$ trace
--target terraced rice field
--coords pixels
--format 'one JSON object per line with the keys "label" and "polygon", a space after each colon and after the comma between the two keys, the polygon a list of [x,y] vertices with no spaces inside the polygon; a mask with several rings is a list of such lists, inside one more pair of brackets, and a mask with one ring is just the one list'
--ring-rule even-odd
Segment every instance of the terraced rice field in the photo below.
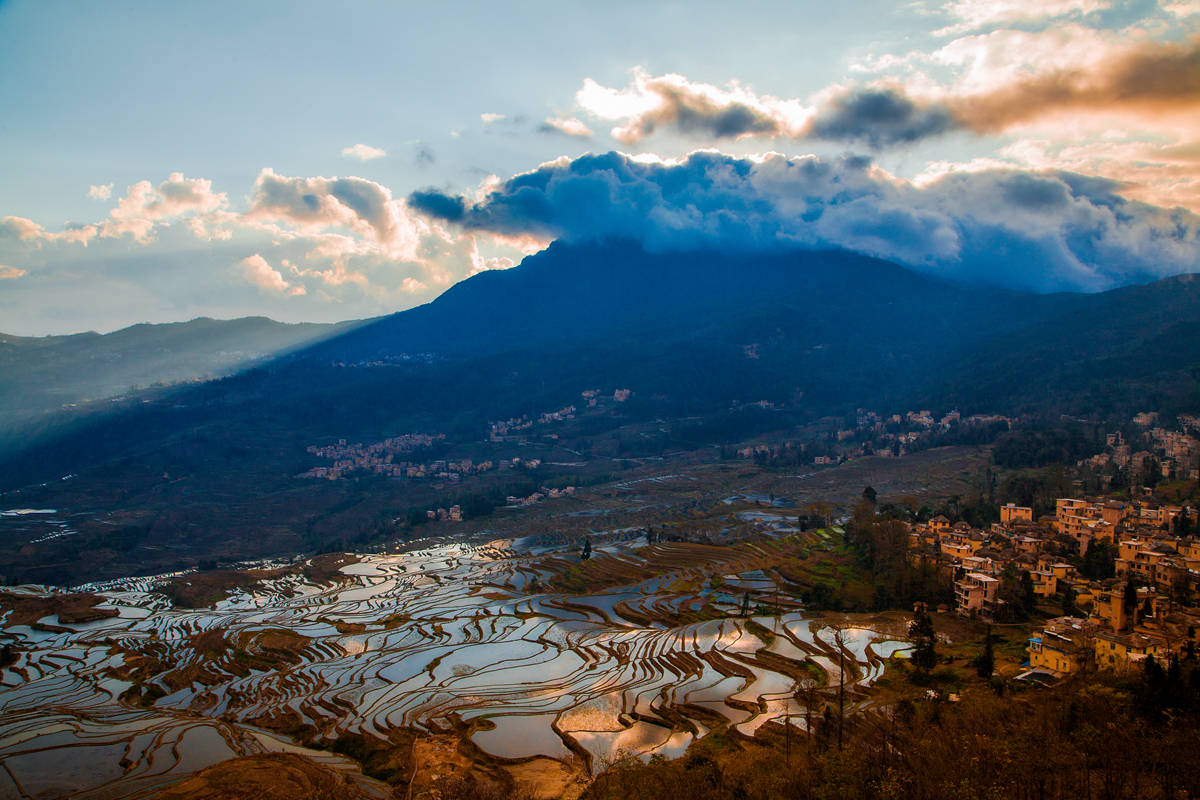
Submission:
{"label": "terraced rice field", "polygon": [[[322,750],[300,748],[295,741],[326,748],[341,737],[357,735],[395,742],[398,730],[423,736],[456,731],[479,758],[501,764],[552,758],[581,774],[594,773],[622,756],[680,755],[691,741],[722,722],[744,736],[785,715],[802,727],[805,710],[793,697],[798,680],[835,692],[843,664],[851,696],[881,673],[883,661],[905,645],[862,627],[837,633],[796,611],[777,617],[738,618],[731,591],[765,597],[775,589],[764,571],[724,573],[716,590],[686,544],[598,547],[598,557],[629,565],[678,560],[678,571],[591,594],[531,593],[530,585],[552,585],[554,561],[571,555],[536,555],[496,542],[481,546],[447,544],[414,553],[363,556],[325,583],[310,583],[298,570],[235,592],[208,609],[174,609],[150,579],[130,580],[92,588],[118,616],[68,626],[49,616],[36,625],[6,625],[4,637],[16,644],[17,661],[0,673],[0,796],[130,798],[148,794],[203,767],[241,754],[299,751],[343,772],[368,794],[387,796],[388,787],[362,776],[353,763]],[[703,608],[713,619],[671,625]]]}

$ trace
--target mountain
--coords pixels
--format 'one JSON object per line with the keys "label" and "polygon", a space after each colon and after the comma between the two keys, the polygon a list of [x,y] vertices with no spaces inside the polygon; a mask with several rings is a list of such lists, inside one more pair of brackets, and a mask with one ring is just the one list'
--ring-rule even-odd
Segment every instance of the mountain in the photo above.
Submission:
{"label": "mountain", "polygon": [[[1151,408],[1169,412],[1200,407],[1200,280],[1186,276],[1099,294],[1036,295],[944,281],[888,262],[842,251],[741,254],[708,252],[652,253],[626,241],[599,245],[554,245],[510,270],[475,275],[424,306],[367,322],[217,381],[160,388],[46,420],[21,444],[0,457],[0,490],[8,489],[11,507],[88,509],[75,536],[7,560],[0,546],[0,571],[43,579],[81,572],[80,554],[92,556],[85,574],[170,568],[207,554],[244,557],[340,546],[388,530],[394,518],[455,499],[484,512],[507,493],[530,492],[546,482],[596,479],[628,458],[682,451],[711,452],[711,446],[769,433],[785,438],[827,416],[841,417],[860,407],[891,413],[912,408],[1101,417]],[[307,449],[337,441],[370,442],[407,433],[444,434],[425,456],[487,460],[537,454],[548,462],[585,460],[588,467],[521,478],[493,476],[451,487],[385,478],[318,482],[296,476],[325,462]],[[489,442],[489,423],[573,406],[578,417],[527,444]],[[616,389],[632,390],[628,401],[587,409],[580,393],[599,389],[609,398]]]}
{"label": "mountain", "polygon": [[[696,330],[728,319],[790,306],[804,315],[792,321],[817,333],[816,323],[864,311],[855,324],[881,333],[888,324],[909,326],[914,334],[961,325],[983,313],[989,326],[1008,327],[1002,307],[1020,293],[966,287],[915,273],[891,263],[845,251],[814,251],[749,254],[706,251],[650,254],[633,242],[617,241],[583,246],[556,243],[510,270],[484,272],[456,284],[430,304],[376,320],[317,346],[312,352],[353,361],[386,358],[400,352],[425,352],[447,357],[469,357],[510,350],[602,340],[626,331],[654,331],[662,336],[692,339]],[[937,315],[920,321],[920,313],[929,305],[942,307]],[[905,302],[918,293],[922,301],[909,308]]]}
{"label": "mountain", "polygon": [[1052,409],[1074,415],[1093,415],[1114,411],[1161,410],[1172,414],[1200,410],[1200,274],[1187,274],[1097,294],[1063,294],[1044,297],[1054,311],[1005,335],[992,336],[971,351],[968,358],[951,363],[943,380],[931,385],[925,395],[941,402],[976,408],[989,405],[1015,413],[1044,413]]}
{"label": "mountain", "polygon": [[230,320],[196,319],[183,323],[135,325],[104,335],[93,332],[64,336],[26,337],[0,334],[0,428],[11,429],[40,415],[72,405],[124,395],[150,385],[209,379],[229,374],[261,360],[277,356],[352,327],[356,323],[324,324],[283,324],[260,316]]}

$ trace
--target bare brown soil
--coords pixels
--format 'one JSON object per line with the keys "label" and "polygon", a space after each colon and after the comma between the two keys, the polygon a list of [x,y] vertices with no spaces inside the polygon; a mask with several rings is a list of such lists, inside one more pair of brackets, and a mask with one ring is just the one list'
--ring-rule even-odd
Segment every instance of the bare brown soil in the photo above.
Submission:
{"label": "bare brown soil", "polygon": [[358,556],[347,553],[326,553],[314,557],[303,567],[302,571],[306,579],[318,584],[329,583],[337,580],[343,577],[340,572],[341,568],[350,564],[356,563],[360,560]]}
{"label": "bare brown soil", "polygon": [[338,774],[298,755],[290,754],[264,754],[233,759],[209,767],[157,794],[154,800],[284,800],[358,800],[364,796]]}
{"label": "bare brown soil", "polygon": [[185,574],[172,579],[160,588],[162,593],[168,597],[175,606],[183,608],[200,608],[209,607],[235,589],[249,589],[262,581],[280,577],[288,571],[283,569],[274,570],[215,570]]}
{"label": "bare brown soil", "polygon": [[6,622],[7,626],[20,625],[35,625],[39,619],[57,614],[59,622],[66,624],[80,624],[101,619],[118,616],[118,612],[111,609],[101,609],[94,607],[103,601],[102,597],[89,593],[61,594],[39,597],[32,597],[8,593],[0,593],[0,611],[11,613]]}

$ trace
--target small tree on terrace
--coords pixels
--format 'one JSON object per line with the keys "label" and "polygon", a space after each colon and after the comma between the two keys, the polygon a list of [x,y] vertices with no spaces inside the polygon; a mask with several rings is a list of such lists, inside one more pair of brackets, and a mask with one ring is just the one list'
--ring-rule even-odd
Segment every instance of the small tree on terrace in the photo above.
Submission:
{"label": "small tree on terrace", "polygon": [[982,678],[986,679],[991,677],[994,671],[994,655],[991,631],[991,627],[989,624],[986,629],[984,649],[982,653],[975,659],[974,663],[978,675]]}
{"label": "small tree on terrace", "polygon": [[914,615],[909,624],[908,633],[913,642],[913,649],[911,660],[914,666],[922,672],[929,672],[937,664],[937,656],[935,647],[936,635],[933,624],[925,603],[915,603],[914,608]]}

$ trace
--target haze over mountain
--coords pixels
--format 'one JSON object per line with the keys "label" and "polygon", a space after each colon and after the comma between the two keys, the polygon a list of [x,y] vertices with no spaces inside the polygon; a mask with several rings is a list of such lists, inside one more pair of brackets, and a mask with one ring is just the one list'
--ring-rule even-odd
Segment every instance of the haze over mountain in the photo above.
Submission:
{"label": "haze over mountain", "polygon": [[0,430],[14,429],[38,416],[70,405],[128,394],[148,386],[219,377],[341,331],[355,323],[328,324],[282,324],[259,316],[231,320],[195,319],[188,322],[155,325],[139,324],[104,335],[93,332],[65,336],[19,337],[0,333]]}

